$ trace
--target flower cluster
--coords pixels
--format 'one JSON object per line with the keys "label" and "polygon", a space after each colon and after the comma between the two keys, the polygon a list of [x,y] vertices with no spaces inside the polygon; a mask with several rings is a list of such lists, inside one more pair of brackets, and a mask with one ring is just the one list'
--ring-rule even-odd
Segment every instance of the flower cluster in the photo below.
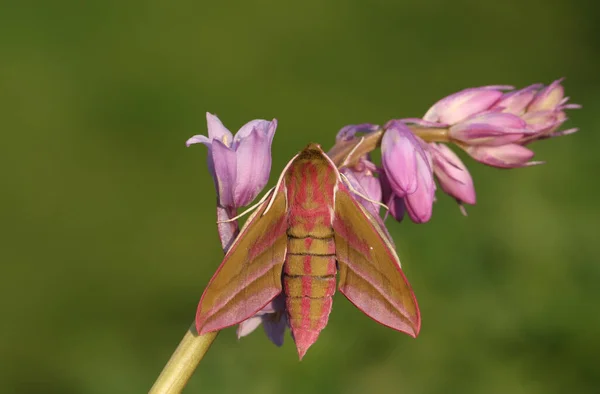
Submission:
{"label": "flower cluster", "polygon": [[[574,133],[577,129],[557,131],[567,118],[564,110],[580,108],[577,104],[569,104],[560,79],[547,86],[537,84],[515,91],[511,86],[489,86],[467,89],[443,98],[431,107],[422,118],[408,118],[389,121],[381,130],[384,134],[381,139],[382,167],[378,170],[382,194],[382,202],[389,206],[389,212],[396,220],[401,220],[406,212],[415,223],[427,222],[431,217],[436,188],[434,177],[442,191],[456,199],[464,213],[463,204],[476,204],[476,195],[472,178],[464,163],[444,142],[456,145],[474,159],[484,164],[499,168],[513,168],[542,164],[538,161],[531,161],[535,153],[525,146],[534,141]],[[353,128],[347,126],[338,133],[338,139],[345,138]],[[378,127],[370,127],[365,133],[377,132]],[[364,177],[362,182],[373,182]],[[364,129],[361,124],[355,130]]]}
{"label": "flower cluster", "polygon": [[[527,147],[531,142],[573,133],[578,129],[558,130],[567,119],[565,110],[579,108],[577,104],[569,104],[560,79],[547,86],[536,84],[517,91],[511,86],[497,85],[466,89],[439,100],[420,118],[405,118],[389,120],[383,127],[371,124],[349,125],[338,131],[336,144],[330,153],[336,150],[346,152],[347,156],[338,162],[332,157],[356,193],[356,199],[375,217],[379,217],[380,203],[386,205],[391,216],[399,221],[407,214],[414,223],[422,223],[430,220],[436,192],[436,182],[443,192],[456,199],[464,213],[463,204],[476,204],[476,195],[473,180],[466,166],[448,144],[454,144],[478,162],[497,168],[513,168],[531,166],[542,162],[532,161],[534,152]],[[271,145],[278,121],[254,120],[242,126],[234,137],[215,116],[207,113],[208,137],[198,134],[187,141],[187,145],[202,143],[208,148],[208,168],[214,180],[220,207],[225,208],[226,216],[233,217],[239,208],[253,201],[268,181],[271,164]],[[247,335],[262,323],[270,339],[278,345],[282,344],[287,321],[283,296],[279,296],[255,316],[241,323],[238,329],[238,337]],[[361,151],[356,158],[352,155],[365,138],[376,141],[367,151]],[[219,228],[224,249],[236,234]],[[381,161],[379,165],[372,161],[369,151],[381,146]]]}

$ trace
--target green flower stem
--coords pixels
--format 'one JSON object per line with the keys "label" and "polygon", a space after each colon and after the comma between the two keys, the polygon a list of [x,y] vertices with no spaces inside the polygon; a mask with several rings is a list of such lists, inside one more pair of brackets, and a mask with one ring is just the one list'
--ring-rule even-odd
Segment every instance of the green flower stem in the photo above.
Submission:
{"label": "green flower stem", "polygon": [[209,333],[199,336],[193,323],[186,333],[159,376],[150,390],[148,394],[169,394],[180,393],[185,386],[198,365],[216,338],[219,331]]}
{"label": "green flower stem", "polygon": [[409,127],[414,134],[419,137],[426,142],[451,142],[448,133],[448,129],[444,128],[427,128],[423,127],[409,126]]}

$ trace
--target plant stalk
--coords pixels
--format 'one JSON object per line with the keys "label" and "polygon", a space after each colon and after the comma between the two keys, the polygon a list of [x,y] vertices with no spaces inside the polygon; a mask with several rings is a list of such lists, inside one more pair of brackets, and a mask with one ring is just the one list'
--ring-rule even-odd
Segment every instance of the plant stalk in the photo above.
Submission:
{"label": "plant stalk", "polygon": [[150,390],[148,394],[171,394],[180,393],[184,388],[198,365],[218,335],[218,331],[209,333],[199,336],[193,323],[184,336],[180,343]]}

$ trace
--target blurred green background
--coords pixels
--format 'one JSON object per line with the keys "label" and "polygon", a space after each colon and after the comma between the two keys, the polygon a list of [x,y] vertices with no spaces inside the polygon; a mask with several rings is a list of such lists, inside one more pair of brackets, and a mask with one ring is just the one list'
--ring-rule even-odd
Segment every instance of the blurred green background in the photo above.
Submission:
{"label": "blurred green background", "polygon": [[205,166],[205,148],[183,146],[189,136],[205,132],[205,111],[216,113],[234,131],[249,119],[277,117],[280,125],[273,144],[273,182],[290,157],[312,140],[329,148],[338,129],[347,124],[420,116],[439,98],[463,88],[488,84],[512,84],[520,87],[565,76],[566,93],[585,109],[570,112],[568,127],[581,127],[580,134],[534,144],[537,159],[549,162],[543,166],[507,171],[495,170],[466,159],[477,186],[478,202],[464,219],[452,199],[440,194],[430,224],[389,223],[404,267],[420,301],[424,327],[416,340],[373,323],[338,293],[328,327],[300,363],[289,334],[282,349],[270,344],[261,329],[239,342],[231,328],[221,334],[187,387],[189,393],[600,393],[600,288],[598,199],[600,74],[600,14],[595,2],[587,1],[363,1],[123,1],[7,1],[0,6],[1,250],[0,393],[146,393],[193,319],[202,290],[223,257],[216,233],[213,184]]}

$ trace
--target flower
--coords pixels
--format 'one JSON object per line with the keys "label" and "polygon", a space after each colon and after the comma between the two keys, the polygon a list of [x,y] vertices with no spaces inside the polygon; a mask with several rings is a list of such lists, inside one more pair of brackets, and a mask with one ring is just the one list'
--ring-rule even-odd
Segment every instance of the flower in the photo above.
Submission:
{"label": "flower", "polygon": [[379,127],[378,125],[367,123],[362,124],[354,125],[349,125],[345,126],[341,129],[336,136],[336,142],[351,140],[359,133],[369,133],[377,131]]}
{"label": "flower", "polygon": [[279,346],[283,345],[285,329],[288,325],[287,319],[287,315],[285,311],[285,295],[282,293],[276,297],[260,311],[252,317],[242,322],[238,326],[237,333],[238,339],[248,335],[256,329],[262,323],[267,336],[275,345]]}
{"label": "flower", "polygon": [[[380,180],[373,175],[378,171],[375,164],[371,162],[367,156],[361,158],[355,166],[351,167],[343,167],[340,171],[346,178],[354,190],[351,190],[356,200],[360,203],[374,216],[379,216],[380,205],[375,204],[368,200],[380,202],[382,197]],[[370,200],[363,198],[366,197]]]}
{"label": "flower", "polygon": [[[564,88],[560,79],[545,87],[541,84],[534,84],[520,90],[503,92],[513,87],[505,86],[489,86],[467,89],[446,97],[435,104],[427,111],[422,120],[416,122],[420,127],[432,127],[446,130],[446,138],[458,145],[474,158],[483,163],[494,167],[507,168],[527,166],[541,163],[530,161],[534,152],[522,146],[534,141],[574,133],[577,129],[557,131],[567,118],[564,110],[580,108],[578,104],[568,104],[569,97],[564,97]],[[427,126],[426,122],[438,124],[431,126]]]}
{"label": "flower", "polygon": [[531,166],[541,164],[544,162],[536,161],[530,161],[534,154],[535,153],[522,145],[514,144],[506,144],[508,145],[494,146],[463,146],[462,148],[472,157],[481,163],[500,168],[513,168]]}
{"label": "flower", "polygon": [[578,130],[575,128],[560,132],[556,130],[568,119],[564,110],[569,109],[578,109],[582,106],[578,104],[568,104],[569,97],[564,97],[564,87],[561,85],[562,79],[559,79],[547,87],[539,91],[528,107],[524,117],[527,121],[536,131],[536,135],[523,140],[522,143],[528,143],[536,140],[560,136],[574,133]]}
{"label": "flower", "polygon": [[468,145],[502,145],[518,141],[524,137],[533,133],[533,130],[529,129],[526,121],[514,114],[495,111],[486,111],[472,116],[457,124],[450,126],[448,134],[451,140],[458,141]]}
{"label": "flower", "polygon": [[504,93],[501,97],[491,108],[494,109],[499,109],[505,112],[520,116],[524,114],[528,106],[536,95],[537,91],[544,86],[541,84],[534,84],[520,90]]}
{"label": "flower", "polygon": [[207,113],[207,119],[208,137],[201,135],[196,135],[188,139],[186,143],[187,146],[198,143],[204,144],[209,150],[207,160],[210,173],[214,180],[220,206],[237,208],[249,204],[265,186],[268,180],[271,167],[271,145],[277,125],[277,121],[253,120],[241,127],[234,137],[230,131],[221,123],[217,116]]}
{"label": "flower", "polygon": [[395,204],[396,198],[402,198],[406,211],[414,222],[423,223],[429,220],[431,216],[435,189],[433,177],[431,157],[423,147],[427,145],[412,133],[408,127],[400,120],[391,120],[386,126],[381,145],[382,153],[382,163],[385,174],[385,180],[391,190],[391,196],[383,202],[391,205]]}
{"label": "flower", "polygon": [[442,123],[450,125],[458,123],[472,116],[488,110],[503,96],[502,90],[514,89],[510,86],[500,85],[487,86],[466,89],[446,97],[440,100],[429,109],[424,116],[423,120],[430,122]]}
{"label": "flower", "polygon": [[564,88],[561,84],[563,79],[558,79],[551,84],[545,87],[541,84],[535,84],[515,92],[506,93],[493,107],[503,111],[521,116],[526,122],[529,128],[533,131],[532,135],[525,136],[518,143],[525,144],[536,140],[570,134],[578,130],[572,129],[560,132],[555,132],[567,119],[565,109],[577,109],[582,107],[577,104],[568,104],[569,97],[564,97]]}
{"label": "flower", "polygon": [[398,196],[394,194],[387,176],[383,168],[380,173],[380,180],[382,192],[382,201],[387,205],[389,214],[395,219],[400,222],[403,218],[406,211],[404,202],[404,198]]}
{"label": "flower", "polygon": [[447,146],[443,144],[429,143],[429,150],[432,157],[434,173],[443,191],[457,200],[459,204],[466,203],[472,205],[476,203],[476,195],[472,178],[467,168],[456,154]]}

